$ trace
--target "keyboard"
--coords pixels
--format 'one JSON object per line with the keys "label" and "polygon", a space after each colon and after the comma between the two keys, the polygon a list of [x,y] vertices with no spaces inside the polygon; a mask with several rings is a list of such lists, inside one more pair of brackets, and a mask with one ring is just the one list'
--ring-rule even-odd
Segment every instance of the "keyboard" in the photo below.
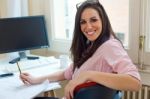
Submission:
{"label": "keyboard", "polygon": [[[39,59],[33,60],[22,60],[18,62],[19,66],[20,66],[21,70],[25,70],[33,68],[36,68],[42,66],[46,66],[51,64],[55,64],[59,62],[59,59],[57,59],[54,57],[40,57]],[[8,71],[14,72],[18,71],[18,66],[17,68],[16,62],[15,64],[11,65],[13,64],[9,64],[10,66],[9,67],[7,66]]]}

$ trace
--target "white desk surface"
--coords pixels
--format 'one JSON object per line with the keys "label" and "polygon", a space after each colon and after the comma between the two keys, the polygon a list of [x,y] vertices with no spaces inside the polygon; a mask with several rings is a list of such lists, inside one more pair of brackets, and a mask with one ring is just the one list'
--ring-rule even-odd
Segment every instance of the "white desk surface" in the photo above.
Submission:
{"label": "white desk surface", "polygon": [[[2,78],[0,78],[0,99],[29,99],[44,91],[47,91],[56,89],[61,88],[61,85],[60,87],[59,82],[53,83],[48,83],[48,81],[38,85],[25,86],[21,81],[19,78],[19,74],[17,71],[14,76],[10,77]],[[60,64],[58,63],[54,63],[56,64],[50,64],[46,66],[40,66],[40,67],[27,70],[21,71],[23,72],[27,72],[33,75],[34,76],[38,76],[36,77],[40,76],[45,75],[56,72],[61,70],[60,68]],[[32,95],[30,94],[31,92],[32,94]],[[20,92],[19,94],[17,93]]]}

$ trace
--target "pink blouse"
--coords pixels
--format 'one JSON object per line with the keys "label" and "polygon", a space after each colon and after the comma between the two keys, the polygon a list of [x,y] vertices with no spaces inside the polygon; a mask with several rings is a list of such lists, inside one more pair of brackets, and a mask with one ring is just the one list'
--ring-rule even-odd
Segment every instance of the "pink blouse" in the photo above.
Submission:
{"label": "pink blouse", "polygon": [[111,39],[102,44],[96,51],[93,55],[92,57],[91,57],[84,63],[82,65],[79,69],[76,69],[74,73],[72,72],[73,66],[72,64],[66,69],[64,75],[67,80],[73,79],[74,78],[78,76],[79,76],[80,72],[87,71],[95,71],[111,73],[115,72],[119,74],[127,74],[132,76],[140,80],[140,75],[139,75],[137,67],[133,64],[130,58],[127,53],[124,49],[119,41],[115,39],[111,38]]}

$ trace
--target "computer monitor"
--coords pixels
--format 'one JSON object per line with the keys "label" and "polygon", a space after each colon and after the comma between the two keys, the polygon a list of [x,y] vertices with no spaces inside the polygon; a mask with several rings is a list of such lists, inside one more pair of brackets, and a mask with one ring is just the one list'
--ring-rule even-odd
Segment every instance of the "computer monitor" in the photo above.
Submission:
{"label": "computer monitor", "polygon": [[[24,51],[29,50],[42,48],[46,48],[49,47],[49,43],[46,29],[45,20],[44,16],[25,16],[27,17],[23,17],[7,18],[0,18],[0,54],[4,53],[13,52],[19,52],[20,57],[17,58],[11,61],[10,62],[10,63],[14,63],[22,58],[26,58]],[[38,57],[27,57],[27,58],[31,59],[35,59]]]}

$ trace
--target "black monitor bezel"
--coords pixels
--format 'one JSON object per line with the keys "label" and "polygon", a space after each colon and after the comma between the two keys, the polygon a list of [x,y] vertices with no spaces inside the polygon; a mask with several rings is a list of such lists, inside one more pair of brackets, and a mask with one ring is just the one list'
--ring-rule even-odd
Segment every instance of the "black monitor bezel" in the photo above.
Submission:
{"label": "black monitor bezel", "polygon": [[43,22],[44,28],[45,33],[44,31],[46,37],[45,37],[47,42],[44,44],[46,45],[40,46],[29,47],[17,49],[13,48],[15,49],[12,49],[8,50],[10,49],[6,50],[1,50],[0,48],[0,54],[3,54],[12,52],[16,52],[30,50],[39,49],[44,48],[48,48],[50,46],[49,43],[48,35],[47,31],[46,26],[45,16],[43,15],[40,15],[36,16],[28,16],[18,17],[4,18],[0,18],[0,21],[3,20],[1,21],[6,20],[15,20],[19,19],[32,18],[38,18],[38,17],[43,19],[44,24]]}

